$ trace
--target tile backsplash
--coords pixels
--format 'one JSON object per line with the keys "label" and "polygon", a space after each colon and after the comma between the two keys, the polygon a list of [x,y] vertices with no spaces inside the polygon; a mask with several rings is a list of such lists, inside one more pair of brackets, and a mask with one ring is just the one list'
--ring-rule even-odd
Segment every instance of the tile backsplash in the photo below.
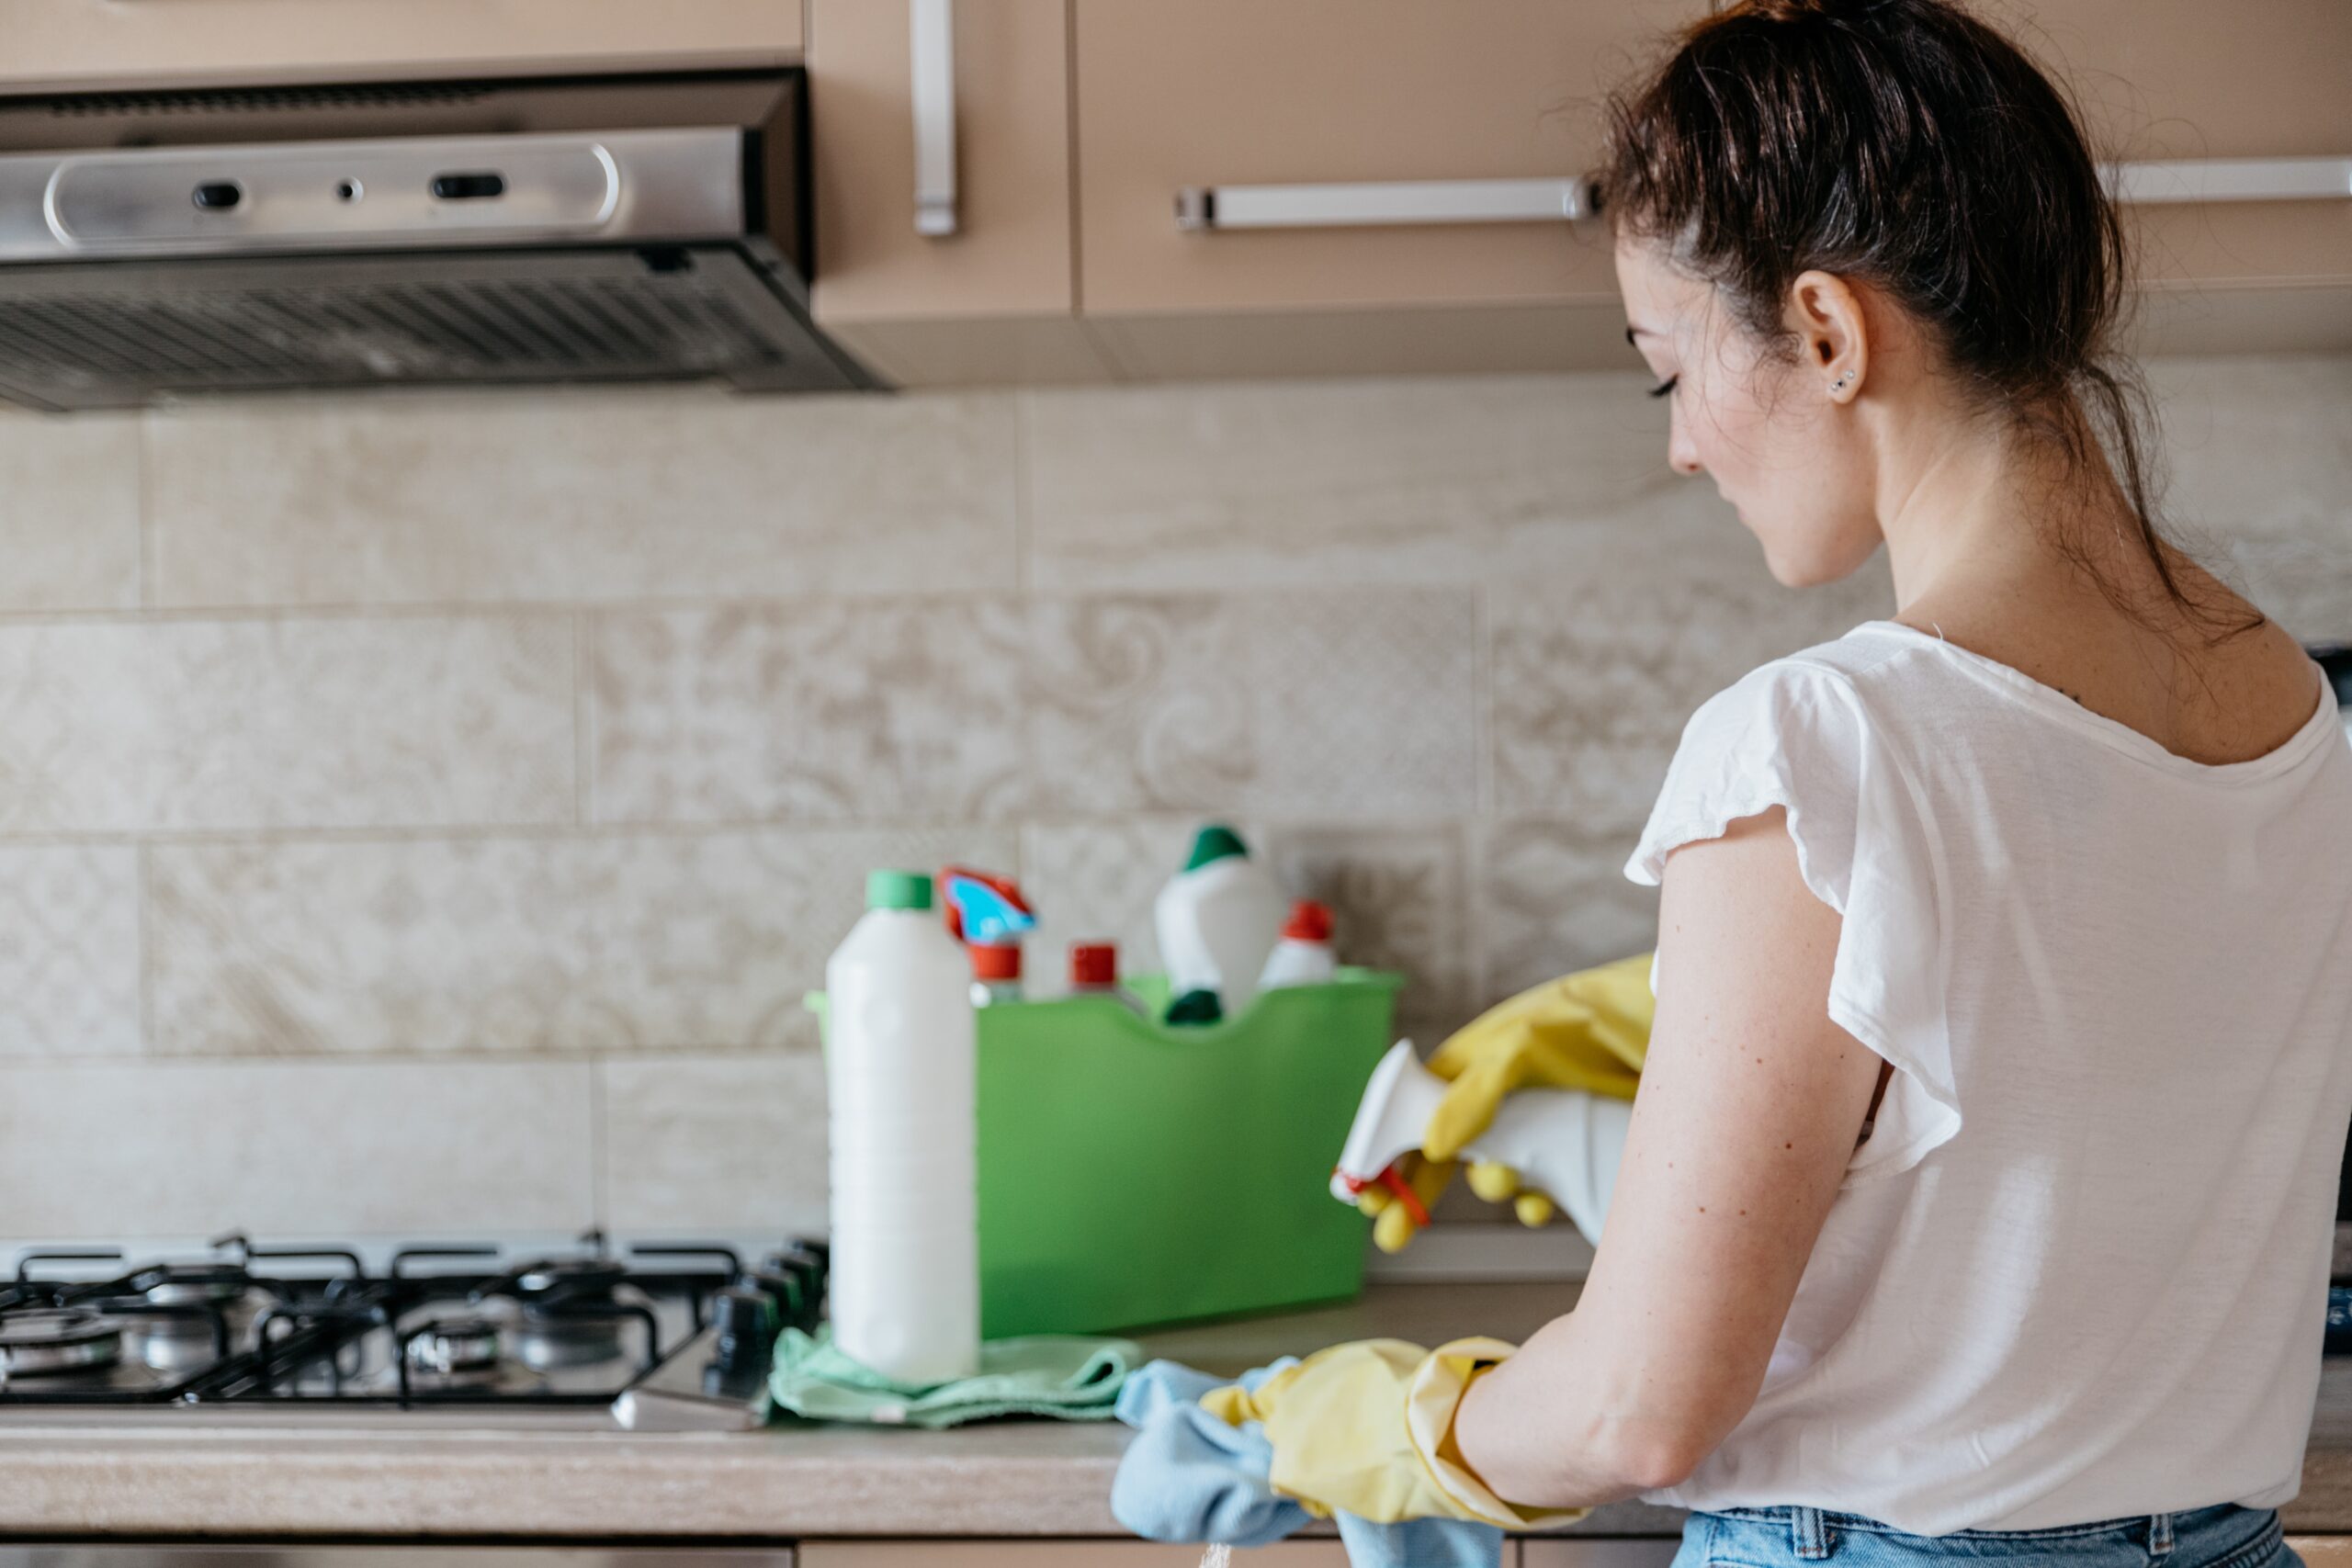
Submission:
{"label": "tile backsplash", "polygon": [[[822,1077],[802,996],[858,908],[865,868],[966,860],[1015,871],[1044,908],[1031,964],[1050,980],[1070,939],[1114,936],[1133,967],[1153,963],[1148,903],[1203,816],[1238,820],[1295,892],[1332,902],[1348,958],[1405,969],[1404,1028],[1429,1041],[1515,988],[1650,942],[1655,901],[1618,872],[1689,711],[1749,666],[1889,609],[1883,567],[1809,594],[1778,589],[1710,486],[1664,470],[1664,411],[1623,376],[774,400],[675,391],[356,397],[215,403],[142,415],[0,418],[0,1240],[187,1235],[233,1224],[286,1235],[806,1230],[824,1218]],[[2352,637],[2352,358],[2178,361],[2155,367],[2185,532],[2301,637]]]}

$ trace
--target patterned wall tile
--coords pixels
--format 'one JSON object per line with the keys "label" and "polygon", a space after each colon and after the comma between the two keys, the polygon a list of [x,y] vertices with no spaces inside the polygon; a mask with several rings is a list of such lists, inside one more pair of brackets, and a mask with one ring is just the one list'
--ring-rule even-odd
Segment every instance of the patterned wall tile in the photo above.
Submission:
{"label": "patterned wall tile", "polygon": [[801,998],[823,984],[824,961],[862,911],[865,872],[880,865],[933,868],[957,859],[1011,866],[1017,848],[1009,829],[913,831],[857,830],[156,846],[150,852],[155,1051],[224,1055],[704,1049],[816,1045],[816,1027]]}
{"label": "patterned wall tile", "polygon": [[109,1235],[205,1235],[228,1225],[281,1235],[435,1233],[455,1237],[506,1231],[580,1229],[593,1215],[589,1063],[406,1062],[376,1064],[304,1063],[0,1065],[0,1191],[7,1194],[9,1233],[23,1238],[100,1238]]}
{"label": "patterned wall tile", "polygon": [[1883,556],[1844,582],[1803,592],[1782,588],[1767,573],[1754,541],[1728,517],[1701,525],[1635,517],[1623,525],[1589,529],[1557,575],[1495,597],[1490,680],[1497,806],[1506,817],[1645,813],[1689,716],[1707,698],[1770,658],[1840,635],[1864,620],[1892,613],[1893,600]]}
{"label": "patterned wall tile", "polygon": [[1635,500],[1686,489],[1665,466],[1666,418],[1634,375],[1185,386],[1122,389],[1116,396],[1042,390],[1028,397],[1034,581],[1051,589],[1216,589],[1233,585],[1430,584],[1505,581],[1565,525],[1612,514]]}
{"label": "patterned wall tile", "polygon": [[1408,982],[1398,999],[1396,1030],[1430,1050],[1470,1017],[1468,915],[1462,829],[1449,824],[1427,827],[1343,829],[1285,826],[1269,833],[1264,853],[1283,886],[1294,897],[1316,899],[1332,908],[1335,947],[1344,963],[1401,971]]}
{"label": "patterned wall tile", "polygon": [[139,873],[136,850],[128,847],[67,845],[0,848],[0,1056],[66,1057],[131,1055],[141,1049]]}
{"label": "patterned wall tile", "polygon": [[604,1131],[601,1143],[606,1224],[626,1229],[678,1233],[782,1235],[821,1231],[825,1224],[828,1186],[825,1080],[821,1058],[813,1051],[750,1055],[607,1059],[598,1064]]}
{"label": "patterned wall tile", "polygon": [[1032,606],[1033,753],[1040,798],[1061,809],[1084,814],[1193,810],[1300,817],[1446,816],[1470,810],[1476,797],[1476,609],[1470,591],[1050,598]]}
{"label": "patterned wall tile", "polygon": [[[857,596],[1012,587],[1016,575],[1013,404],[1002,396],[741,398],[691,389],[391,399],[230,401],[155,415],[151,427],[158,602],[174,605],[594,601],[683,597]],[[238,484],[214,483],[222,449],[240,453]]]}
{"label": "patterned wall tile", "polygon": [[614,613],[598,616],[594,630],[594,816],[605,822],[996,820],[1018,811],[1027,793],[1022,742],[1023,619],[1010,601],[990,599]]}
{"label": "patterned wall tile", "polygon": [[140,603],[140,430],[136,415],[94,414],[52,417],[10,412],[0,415],[0,610],[32,611],[130,608]]}
{"label": "patterned wall tile", "polygon": [[1488,825],[1480,831],[1478,867],[1484,953],[1479,1007],[1487,1006],[1551,978],[1648,949],[1656,943],[1657,894],[1625,880],[1622,870],[1639,835],[1642,819],[1599,818],[1588,820],[1518,821]]}
{"label": "patterned wall tile", "polygon": [[2235,582],[2257,606],[2304,644],[2352,642],[2352,544],[2274,540],[2237,541],[2226,558],[2236,569]]}
{"label": "patterned wall tile", "polygon": [[2162,510],[2186,543],[2209,557],[2243,539],[2341,552],[2352,550],[2352,356],[2273,357],[2157,360],[2147,367],[2149,384],[2160,405],[2164,455],[2173,480]]}
{"label": "patterned wall tile", "polygon": [[551,822],[573,816],[572,632],[568,617],[542,616],[26,625],[0,627],[0,831],[94,831]]}

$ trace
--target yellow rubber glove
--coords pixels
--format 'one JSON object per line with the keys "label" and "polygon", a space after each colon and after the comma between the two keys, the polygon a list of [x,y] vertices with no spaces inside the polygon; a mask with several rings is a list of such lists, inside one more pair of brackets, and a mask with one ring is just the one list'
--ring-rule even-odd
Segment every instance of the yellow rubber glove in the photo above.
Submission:
{"label": "yellow rubber glove", "polygon": [[[1396,1253],[1411,1240],[1452,1174],[1460,1153],[1487,1130],[1503,1099],[1521,1087],[1575,1089],[1630,1100],[1637,1085],[1656,1007],[1648,982],[1653,955],[1645,953],[1538,985],[1488,1010],[1448,1038],[1425,1065],[1453,1085],[1426,1126],[1422,1151],[1398,1161],[1399,1173],[1419,1201],[1419,1216],[1389,1190],[1367,1188],[1358,1205],[1374,1218],[1374,1240],[1385,1252]],[[1487,1201],[1512,1201],[1520,1222],[1533,1227],[1548,1223],[1556,1210],[1548,1195],[1521,1189],[1517,1172],[1499,1163],[1474,1162],[1467,1172],[1472,1190]]]}
{"label": "yellow rubber glove", "polygon": [[1392,1255],[1400,1251],[1419,1230],[1429,1223],[1429,1214],[1457,1168],[1453,1161],[1429,1161],[1418,1153],[1408,1153],[1396,1159],[1393,1168],[1410,1197],[1383,1186],[1369,1186],[1356,1198],[1360,1211],[1374,1218],[1373,1239],[1381,1251]]}
{"label": "yellow rubber glove", "polygon": [[1214,1390],[1201,1398],[1203,1407],[1232,1425],[1259,1420],[1273,1452],[1269,1481],[1275,1493],[1297,1499],[1319,1517],[1341,1511],[1381,1524],[1424,1517],[1475,1520],[1517,1530],[1570,1522],[1589,1511],[1521,1509],[1501,1499],[1462,1461],[1451,1432],[1461,1399],[1477,1375],[1517,1348],[1489,1337],[1455,1340],[1432,1352],[1403,1340],[1354,1341],[1318,1351],[1266,1381],[1253,1393],[1238,1384]]}
{"label": "yellow rubber glove", "polygon": [[1422,1151],[1432,1160],[1453,1159],[1488,1127],[1503,1098],[1523,1087],[1577,1089],[1628,1100],[1634,1096],[1656,1009],[1648,980],[1653,955],[1642,953],[1544,983],[1497,1005],[1449,1037],[1426,1065],[1453,1085],[1428,1124]]}

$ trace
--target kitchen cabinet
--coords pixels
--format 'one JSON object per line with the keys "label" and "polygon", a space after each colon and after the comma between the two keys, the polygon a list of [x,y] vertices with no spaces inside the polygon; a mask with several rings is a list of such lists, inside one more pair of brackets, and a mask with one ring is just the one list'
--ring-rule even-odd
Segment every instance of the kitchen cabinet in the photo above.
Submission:
{"label": "kitchen cabinet", "polygon": [[1598,225],[1544,221],[1187,232],[1176,221],[1178,190],[1200,186],[1555,177],[1583,172],[1596,151],[1599,96],[1664,29],[1696,9],[1685,0],[1565,6],[1555,0],[1487,0],[1476,7],[1431,6],[1419,0],[1197,0],[1177,7],[1143,0],[1073,0],[1080,161],[1079,195],[1081,307],[1119,358],[1144,374],[1409,368],[1538,368],[1623,333],[1607,239]]}
{"label": "kitchen cabinet", "polygon": [[[2352,8],[2336,0],[2281,0],[2233,12],[2222,28],[2204,0],[1998,0],[1990,13],[2067,81],[2103,154],[2123,161],[2352,156],[2352,110],[2346,110],[2345,61],[2352,55]],[[2144,288],[2147,347],[2195,352],[2352,347],[2352,199],[2135,205],[2125,209]]]}
{"label": "kitchen cabinet", "polygon": [[[1023,1540],[1019,1541],[808,1541],[799,1548],[797,1568],[1199,1568],[1204,1549],[1196,1545],[1176,1545],[1128,1540]],[[1344,1551],[1336,1540],[1285,1542],[1235,1553],[1235,1564],[1253,1568],[1348,1568]]]}
{"label": "kitchen cabinet", "polygon": [[954,146],[957,193],[956,231],[938,237],[918,233],[914,221],[915,141],[910,6],[867,0],[811,0],[808,43],[818,251],[811,306],[818,321],[888,378],[941,384],[965,379],[1080,380],[1105,378],[1110,371],[1075,315],[1067,0],[993,0],[957,6],[954,20]]}
{"label": "kitchen cabinet", "polygon": [[620,0],[0,0],[0,91],[58,91],[141,85],[261,85],[773,64],[797,60],[803,42],[802,0],[673,0],[660,6]]}
{"label": "kitchen cabinet", "polygon": [[[1539,368],[1625,362],[1605,229],[1597,221],[1439,222],[1374,226],[1186,230],[1176,221],[1177,193],[1184,187],[1561,177],[1587,171],[1598,150],[1601,97],[1702,8],[1692,0],[1567,5],[1553,0],[1492,0],[1475,7],[1433,7],[1414,0],[1200,0],[1177,7],[1144,0],[1073,0],[1080,310],[1116,360],[1140,375]],[[2107,149],[2125,160],[2352,155],[2352,117],[2343,109],[2342,62],[2352,50],[2352,8],[2336,0],[2285,0],[2217,30],[2202,0],[1993,0],[1991,14],[2068,79]],[[2352,200],[2179,204],[2132,209],[2148,284],[2146,348],[2352,347]]]}

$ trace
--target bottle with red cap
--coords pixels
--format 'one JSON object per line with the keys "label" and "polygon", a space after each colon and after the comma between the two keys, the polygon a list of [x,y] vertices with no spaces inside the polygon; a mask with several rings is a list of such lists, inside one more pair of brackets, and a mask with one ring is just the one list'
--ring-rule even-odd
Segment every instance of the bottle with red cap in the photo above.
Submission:
{"label": "bottle with red cap", "polygon": [[967,943],[973,973],[971,998],[975,1008],[1023,1001],[1022,948],[1010,944],[1000,944]]}
{"label": "bottle with red cap", "polygon": [[1278,942],[1268,959],[1260,980],[1260,989],[1268,990],[1290,987],[1329,983],[1334,979],[1338,964],[1332,943],[1332,914],[1328,907],[1315,900],[1296,900]]}
{"label": "bottle with red cap", "polygon": [[1072,998],[1095,997],[1118,1002],[1142,1017],[1148,1012],[1139,1001],[1118,985],[1117,945],[1105,942],[1079,942],[1070,945],[1068,995]]}

